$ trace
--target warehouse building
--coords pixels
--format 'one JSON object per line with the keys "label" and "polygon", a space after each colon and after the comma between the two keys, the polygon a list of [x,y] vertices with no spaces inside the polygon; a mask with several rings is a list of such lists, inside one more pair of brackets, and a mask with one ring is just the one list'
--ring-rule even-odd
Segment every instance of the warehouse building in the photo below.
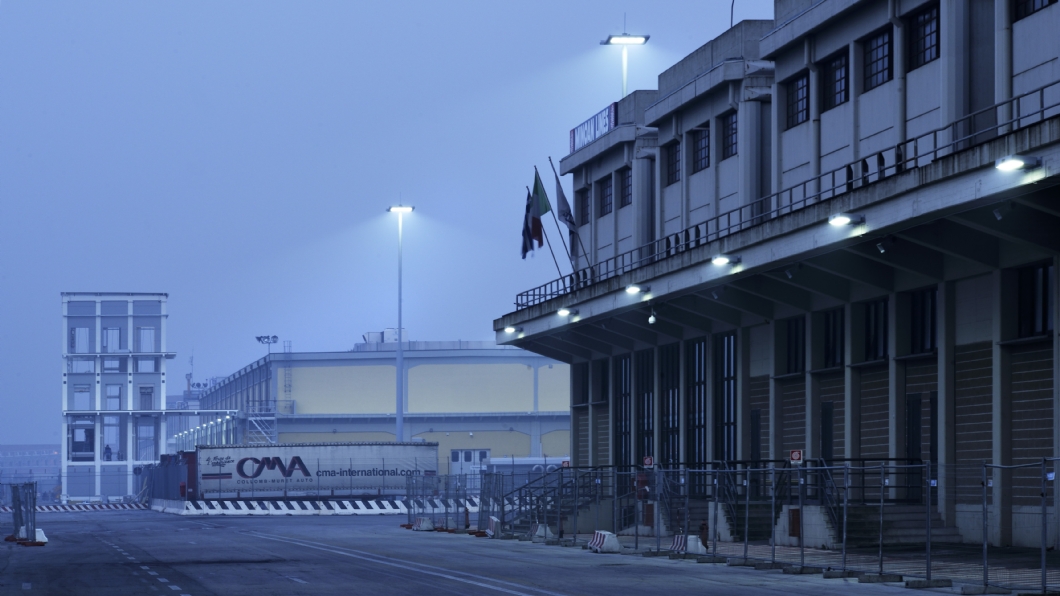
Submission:
{"label": "warehouse building", "polygon": [[[576,273],[518,294],[516,310],[494,321],[497,341],[571,363],[572,457],[576,465],[635,465],[648,455],[662,465],[696,468],[715,462],[783,463],[795,449],[812,461],[863,466],[905,462],[931,462],[941,518],[971,542],[982,537],[982,464],[1015,465],[1060,456],[1056,271],[1060,240],[1060,4],[1039,0],[776,0],[774,21],[742,21],[658,76],[658,91],[634,92],[617,103],[618,119],[561,160],[561,175],[573,174],[579,257]],[[1039,526],[1020,519],[1041,510],[1041,468],[988,472],[992,544],[1038,545]],[[1057,540],[1056,491],[1049,489],[1050,542]]]}

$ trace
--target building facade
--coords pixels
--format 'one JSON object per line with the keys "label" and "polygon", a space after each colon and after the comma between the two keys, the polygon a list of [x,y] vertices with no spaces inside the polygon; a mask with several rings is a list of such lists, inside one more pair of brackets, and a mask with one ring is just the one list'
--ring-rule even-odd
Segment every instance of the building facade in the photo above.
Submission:
{"label": "building facade", "polygon": [[[403,442],[420,440],[439,443],[439,473],[472,473],[495,459],[535,457],[562,460],[568,456],[570,443],[569,368],[566,364],[527,351],[486,342],[404,342],[405,381]],[[195,444],[395,441],[396,413],[395,366],[396,334],[365,334],[366,341],[348,352],[273,353],[214,383],[199,398],[202,409],[239,411],[239,417],[213,419],[176,435],[177,448],[191,450]]]}
{"label": "building facade", "polygon": [[62,293],[63,337],[61,384],[62,406],[62,425],[61,468],[64,499],[123,497],[134,493],[135,470],[142,465],[156,462],[164,450],[166,433],[165,406],[167,360],[175,355],[166,351],[167,293]]}
{"label": "building facade", "polygon": [[[577,465],[634,465],[648,455],[664,465],[699,467],[714,462],[783,462],[793,449],[816,461],[874,465],[884,462],[930,462],[937,475],[940,515],[970,541],[981,537],[982,465],[1017,465],[1060,456],[1056,269],[1060,247],[1060,51],[1060,4],[1042,0],[776,0],[774,21],[741,22],[660,75],[655,99],[636,112],[637,92],[618,102],[635,113],[562,159],[562,174],[573,174],[579,262],[574,274],[518,294],[516,310],[494,321],[498,341],[571,363],[572,458]],[[990,469],[991,543],[1038,545],[1038,526],[1021,524],[1021,516],[1040,510],[1041,469]],[[1048,509],[1055,522],[1057,501],[1052,490]],[[1050,523],[1050,541],[1058,540],[1056,523]]]}

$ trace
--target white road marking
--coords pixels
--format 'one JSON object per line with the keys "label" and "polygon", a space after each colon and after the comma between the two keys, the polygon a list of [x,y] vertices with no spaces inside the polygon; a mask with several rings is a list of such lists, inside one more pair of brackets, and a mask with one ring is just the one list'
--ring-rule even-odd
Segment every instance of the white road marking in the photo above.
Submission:
{"label": "white road marking", "polygon": [[131,556],[127,556],[127,558],[131,560],[135,560],[135,558]]}
{"label": "white road marking", "polygon": [[[271,540],[287,543],[341,555],[374,563],[381,564],[452,580],[518,596],[531,596],[531,593],[512,590],[482,582],[492,582],[551,596],[566,596],[560,593],[544,590],[469,573],[449,570],[429,565],[399,560],[367,552],[330,546],[298,539],[294,539],[255,532],[249,532],[248,534]],[[468,578],[474,578],[482,581],[476,581]]]}
{"label": "white road marking", "polygon": [[157,576],[159,574],[156,572],[152,571],[148,571],[148,574],[153,576]]}
{"label": "white road marking", "polygon": [[307,584],[310,583],[306,581],[298,578],[287,576],[287,578],[293,581],[303,584]]}
{"label": "white road marking", "polygon": [[169,588],[175,591],[178,591],[182,589],[178,586],[174,585],[170,585]]}
{"label": "white road marking", "polygon": [[165,578],[159,577],[158,576],[157,580],[162,583],[169,583],[169,580]]}
{"label": "white road marking", "polygon": [[32,584],[31,583],[23,582],[22,585],[22,589],[25,590],[29,590],[32,588]]}
{"label": "white road marking", "polygon": [[151,568],[148,566],[141,566],[141,569],[145,570],[149,570]]}

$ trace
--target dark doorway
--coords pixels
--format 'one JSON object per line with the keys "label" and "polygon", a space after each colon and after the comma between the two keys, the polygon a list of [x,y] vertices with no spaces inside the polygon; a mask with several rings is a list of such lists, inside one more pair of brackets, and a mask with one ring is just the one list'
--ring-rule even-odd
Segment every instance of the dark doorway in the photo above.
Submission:
{"label": "dark doorway", "polygon": [[715,335],[714,356],[714,366],[715,388],[714,401],[715,423],[714,460],[733,461],[737,459],[736,414],[736,384],[737,379],[736,360],[736,333]]}

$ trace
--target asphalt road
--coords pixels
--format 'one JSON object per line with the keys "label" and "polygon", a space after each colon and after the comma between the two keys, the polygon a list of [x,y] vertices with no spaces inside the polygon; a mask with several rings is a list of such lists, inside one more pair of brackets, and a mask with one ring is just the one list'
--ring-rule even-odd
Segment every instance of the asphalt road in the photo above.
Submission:
{"label": "asphalt road", "polygon": [[[677,560],[621,555],[596,555],[585,550],[447,534],[414,532],[400,528],[403,516],[357,517],[183,517],[146,511],[37,514],[37,522],[51,541],[46,547],[24,547],[5,542],[0,550],[0,594],[111,595],[201,595],[376,594],[414,595],[445,594],[585,595],[772,594],[824,596],[830,594],[910,594],[898,585],[860,585],[854,580],[826,580],[818,576],[801,576]],[[0,519],[5,535],[11,520]]]}

